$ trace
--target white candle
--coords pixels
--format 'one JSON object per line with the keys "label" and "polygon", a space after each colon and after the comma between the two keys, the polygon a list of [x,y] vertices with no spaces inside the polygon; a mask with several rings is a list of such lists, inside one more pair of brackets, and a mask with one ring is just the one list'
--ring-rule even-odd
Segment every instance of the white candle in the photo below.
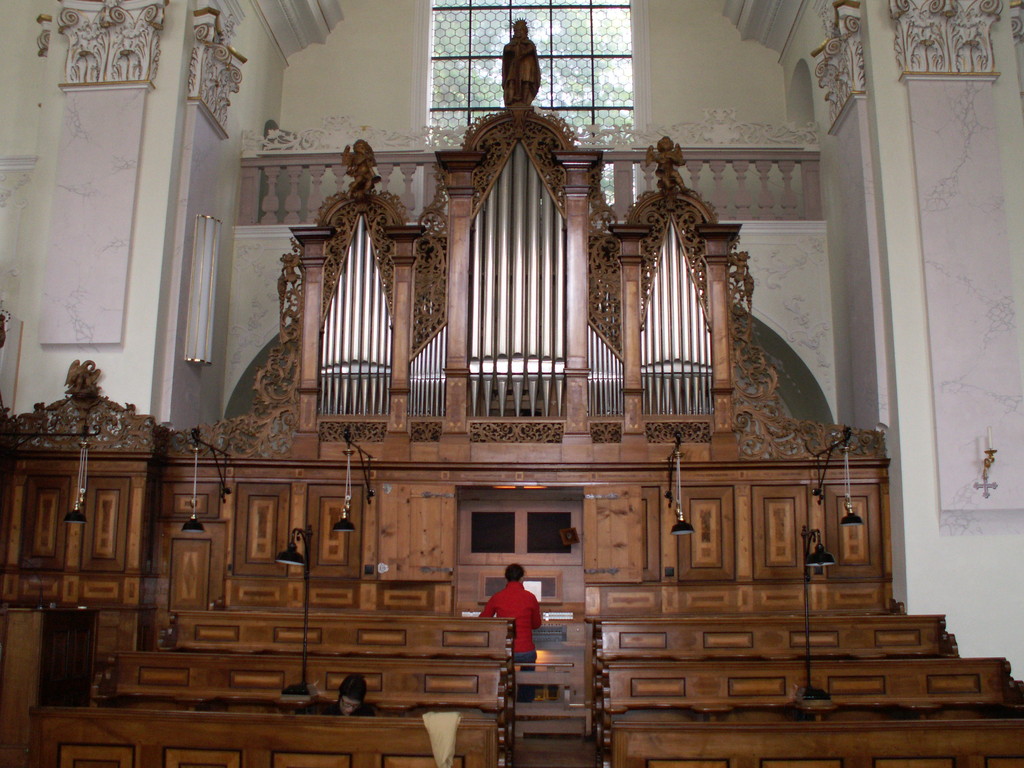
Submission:
{"label": "white candle", "polygon": [[992,428],[990,425],[987,429],[987,447],[990,451],[993,447],[993,443]]}

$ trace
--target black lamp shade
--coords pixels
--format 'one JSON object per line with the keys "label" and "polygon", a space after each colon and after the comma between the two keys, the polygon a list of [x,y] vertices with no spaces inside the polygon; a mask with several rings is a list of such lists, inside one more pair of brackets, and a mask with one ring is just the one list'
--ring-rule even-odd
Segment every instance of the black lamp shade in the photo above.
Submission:
{"label": "black lamp shade", "polygon": [[279,553],[276,558],[276,562],[289,565],[304,565],[305,561],[303,557],[297,550],[294,543],[291,543],[286,550]]}
{"label": "black lamp shade", "polygon": [[86,518],[79,508],[75,507],[65,515],[63,522],[75,524],[83,524],[87,522]]}
{"label": "black lamp shade", "polygon": [[826,550],[822,544],[818,543],[815,547],[814,551],[807,557],[806,566],[821,567],[835,565],[836,563],[834,556]]}
{"label": "black lamp shade", "polygon": [[339,532],[346,533],[355,531],[355,525],[346,517],[342,517],[332,526],[332,532]]}
{"label": "black lamp shade", "polygon": [[673,535],[686,535],[693,534],[694,530],[693,526],[683,519],[679,519],[673,526],[670,532]]}
{"label": "black lamp shade", "polygon": [[182,525],[181,532],[205,532],[205,529],[201,521],[200,521],[193,515]]}
{"label": "black lamp shade", "polygon": [[852,511],[848,511],[841,519],[839,525],[846,527],[863,525],[864,523],[863,519],[858,515]]}

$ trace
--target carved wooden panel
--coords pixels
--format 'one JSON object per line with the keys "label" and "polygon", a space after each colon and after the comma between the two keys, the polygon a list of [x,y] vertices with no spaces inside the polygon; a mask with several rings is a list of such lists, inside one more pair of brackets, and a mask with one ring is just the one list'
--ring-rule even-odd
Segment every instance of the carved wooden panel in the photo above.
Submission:
{"label": "carved wooden panel", "polygon": [[781,486],[753,486],[751,490],[751,501],[753,525],[753,573],[755,578],[773,579],[778,578],[801,578],[802,542],[800,531],[807,521],[807,490],[803,485]]}
{"label": "carved wooden panel", "polygon": [[[382,756],[382,768],[435,768],[436,764],[433,758],[421,756],[395,755],[390,755],[386,754]],[[452,763],[452,768],[462,768],[464,762],[462,756],[454,756]]]}
{"label": "carved wooden panel", "polygon": [[73,502],[70,496],[71,479],[63,476],[35,476],[27,478],[23,522],[25,532],[22,539],[21,568],[60,569],[64,567],[66,532],[68,527],[62,521]]}
{"label": "carved wooden panel", "polygon": [[329,754],[298,752],[275,752],[272,759],[271,768],[350,768],[352,761],[351,756],[347,754]]}
{"label": "carved wooden panel", "polygon": [[242,762],[242,752],[232,750],[190,749],[168,748],[164,753],[164,768],[241,768]]}
{"label": "carved wooden panel", "polygon": [[678,576],[681,581],[735,579],[735,553],[734,510],[733,487],[699,487],[684,487],[682,492],[684,511],[695,532],[691,535],[677,536],[679,551],[679,568]]}
{"label": "carved wooden panel", "polygon": [[206,609],[210,603],[210,581],[211,541],[207,538],[199,539],[193,538],[185,539],[172,539],[168,578],[169,582],[169,610]]}
{"label": "carved wooden panel", "polygon": [[887,548],[883,543],[887,527],[883,522],[878,485],[854,484],[851,488],[852,510],[863,519],[864,525],[843,527],[838,524],[845,512],[842,486],[825,486],[826,534],[826,547],[835,556],[837,563],[828,569],[828,579],[881,577],[886,571],[884,552]]}
{"label": "carved wooden panel", "polygon": [[85,525],[82,558],[82,571],[92,571],[121,572],[125,570],[125,552],[128,524],[129,478],[94,477],[88,481],[85,513],[87,521]]}
{"label": "carved wooden panel", "polygon": [[379,497],[379,559],[388,569],[379,577],[383,580],[449,581],[454,570],[455,555],[456,507],[455,486],[394,484],[385,486]]}
{"label": "carved wooden panel", "polygon": [[[163,501],[162,510],[163,516],[169,516],[183,520],[191,516],[192,512],[191,502],[193,487],[191,481],[186,482],[164,482],[163,487]],[[221,506],[219,493],[219,484],[200,481],[196,486],[196,516],[203,521],[220,518]]]}
{"label": "carved wooden panel", "polygon": [[843,761],[839,759],[822,759],[806,758],[802,759],[794,758],[786,759],[762,760],[760,764],[760,768],[843,768]]}
{"label": "carved wooden panel", "polygon": [[362,515],[363,487],[353,487],[349,518],[355,527],[355,531],[347,533],[332,532],[332,528],[341,517],[345,500],[344,485],[310,485],[307,490],[307,507],[306,518],[312,525],[316,533],[315,544],[315,555],[311,566],[312,576],[335,576],[352,578],[358,577],[362,550],[361,543],[365,528]]}
{"label": "carved wooden panel", "polygon": [[259,483],[239,483],[237,488],[238,498],[236,503],[234,547],[234,575],[284,576],[286,567],[275,562],[276,555],[287,547],[289,532],[289,511],[290,487],[285,484]]}
{"label": "carved wooden panel", "polygon": [[134,758],[134,749],[130,746],[113,746],[82,744],[61,744],[59,748],[58,768],[135,768]]}
{"label": "carved wooden panel", "polygon": [[903,758],[875,759],[874,764],[875,768],[955,768],[956,761],[953,757],[919,758],[907,757]]}
{"label": "carved wooden panel", "polygon": [[584,575],[587,583],[617,582],[641,582],[646,548],[644,537],[644,509],[642,488],[635,486],[601,486],[586,489],[584,500],[583,544],[584,548]]}

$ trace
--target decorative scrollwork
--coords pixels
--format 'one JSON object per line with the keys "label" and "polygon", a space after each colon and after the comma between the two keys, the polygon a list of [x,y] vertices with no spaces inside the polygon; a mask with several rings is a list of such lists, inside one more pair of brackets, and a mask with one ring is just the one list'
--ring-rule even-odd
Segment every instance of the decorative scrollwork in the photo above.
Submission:
{"label": "decorative scrollwork", "polygon": [[890,16],[896,23],[895,53],[898,65],[905,72],[918,74],[991,73],[995,71],[994,52],[991,34],[992,23],[999,20],[1002,7],[1001,0],[890,0]]}
{"label": "decorative scrollwork", "polygon": [[645,433],[648,443],[674,443],[677,435],[681,435],[682,443],[710,443],[711,437],[711,421],[696,421],[668,422],[661,421],[657,422],[648,422],[645,426]]}
{"label": "decorative scrollwork", "polygon": [[834,122],[852,94],[866,92],[866,84],[863,47],[860,30],[859,8],[836,4],[828,40],[814,53],[820,55],[815,71],[820,86],[825,92],[830,112],[830,120]]}
{"label": "decorative scrollwork", "polygon": [[447,229],[448,197],[440,169],[435,163],[434,170],[436,186],[434,199],[422,212],[418,222],[424,227],[424,234],[416,241],[415,285],[412,352],[412,357],[416,357],[447,322]]}
{"label": "decorative scrollwork", "polygon": [[618,239],[607,232],[591,231],[588,242],[588,294],[589,322],[591,326],[612,350],[621,357],[622,353],[621,327],[622,323],[620,245]]}
{"label": "decorative scrollwork", "polygon": [[242,78],[241,70],[235,65],[235,60],[244,63],[245,59],[231,49],[220,23],[219,12],[212,9],[204,9],[197,17],[194,28],[194,42],[190,58],[188,88],[189,98],[200,101],[204,104],[222,129],[226,129],[227,112],[230,105],[230,94],[238,92]]}
{"label": "decorative scrollwork", "polygon": [[621,443],[622,439],[622,422],[590,422],[590,432],[592,443]]}
{"label": "decorative scrollwork", "polygon": [[499,442],[514,443],[545,443],[549,444],[562,442],[564,431],[564,422],[524,422],[502,421],[476,421],[469,424],[470,441],[476,443],[495,443]]}
{"label": "decorative scrollwork", "polygon": [[347,431],[351,440],[358,443],[378,443],[384,441],[387,431],[387,422],[383,421],[366,422],[321,420],[318,429],[320,442],[346,442],[345,433]]}
{"label": "decorative scrollwork", "polygon": [[337,231],[325,247],[325,258],[323,269],[321,320],[322,324],[338,287],[338,281],[347,259],[354,232],[360,218],[364,218],[368,232],[373,244],[374,255],[380,275],[388,309],[393,312],[394,255],[395,243],[386,233],[386,227],[402,225],[406,219],[406,210],[398,197],[390,193],[373,193],[352,198],[346,193],[338,193],[325,202],[318,213],[317,222],[320,226],[331,226]]}
{"label": "decorative scrollwork", "polygon": [[84,4],[63,8],[58,16],[58,31],[69,39],[69,47],[65,67],[65,78],[68,83],[85,84],[120,82],[144,82],[154,80],[160,55],[159,34],[163,27],[166,0],[146,4],[137,0],[106,0],[87,9]]}
{"label": "decorative scrollwork", "polygon": [[410,438],[411,442],[424,443],[439,442],[442,434],[443,424],[439,421],[410,421]]}

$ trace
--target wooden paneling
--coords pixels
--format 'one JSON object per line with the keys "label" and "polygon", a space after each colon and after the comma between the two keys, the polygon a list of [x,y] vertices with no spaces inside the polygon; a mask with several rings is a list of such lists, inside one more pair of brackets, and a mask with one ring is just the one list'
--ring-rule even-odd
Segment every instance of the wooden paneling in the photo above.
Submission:
{"label": "wooden paneling", "polygon": [[735,575],[736,540],[734,528],[734,496],[732,487],[708,487],[700,488],[687,486],[682,491],[684,509],[687,513],[687,519],[694,528],[694,534],[677,536],[679,551],[679,579],[683,581],[700,581],[734,579]]}
{"label": "wooden paneling", "polygon": [[886,571],[883,523],[880,505],[880,494],[878,485],[854,484],[851,488],[851,498],[854,512],[863,519],[865,525],[842,527],[838,522],[845,513],[843,490],[841,486],[825,486],[826,546],[836,559],[836,565],[829,568],[827,574],[829,579],[843,579],[881,577]]}
{"label": "wooden paneling", "polygon": [[[98,708],[40,709],[33,713],[33,738],[29,768],[188,768],[236,765],[281,768],[366,768],[391,764],[405,768],[434,766],[429,735],[419,717],[347,718],[246,713],[121,710]],[[498,750],[499,728],[494,718],[464,713],[456,735],[454,765],[465,768],[512,768],[508,755]]]}
{"label": "wooden paneling", "polygon": [[310,521],[316,533],[314,550],[315,554],[311,567],[313,576],[329,576],[353,578],[359,576],[362,549],[361,544],[365,531],[362,512],[363,490],[360,486],[353,487],[349,518],[355,527],[355,531],[344,533],[332,532],[332,527],[341,517],[345,502],[344,485],[309,485],[306,496],[307,502],[306,520]]}
{"label": "wooden paneling", "polygon": [[415,485],[398,484],[385,487],[379,497],[379,547],[380,561],[388,568],[380,576],[381,580],[449,581],[454,571],[455,560],[456,504],[454,486],[440,485]]}
{"label": "wooden paneling", "polygon": [[239,483],[237,489],[237,503],[235,519],[234,552],[233,573],[242,576],[284,576],[286,567],[275,562],[276,555],[287,547],[290,529],[289,512],[290,486],[279,483]]}
{"label": "wooden paneling", "polygon": [[587,487],[584,497],[583,547],[584,551],[584,575],[587,583],[623,583],[640,582],[643,574],[646,548],[644,536],[644,496],[641,488],[636,486],[616,486]]}
{"label": "wooden paneling", "polygon": [[[163,484],[163,498],[162,515],[182,520],[186,519],[192,515],[191,503],[193,488],[192,481],[184,481],[174,482],[170,481]],[[196,484],[196,516],[204,522],[220,518],[221,506],[219,492],[219,484],[201,481]]]}
{"label": "wooden paneling", "polygon": [[128,522],[129,484],[128,477],[91,477],[88,482],[85,513],[87,521],[85,525],[81,567],[83,571],[106,572],[123,572],[125,568],[125,556]]}
{"label": "wooden paneling", "polygon": [[210,588],[211,542],[209,538],[176,538],[171,540],[171,547],[168,577],[169,587],[169,610],[205,609],[211,604]]}
{"label": "wooden paneling", "polygon": [[755,578],[771,579],[788,578],[802,578],[802,540],[800,534],[801,529],[807,522],[807,490],[805,486],[788,485],[784,486],[754,486],[751,490],[754,543],[753,554],[753,573]]}
{"label": "wooden paneling", "polygon": [[24,534],[22,540],[20,568],[60,569],[64,567],[66,527],[62,520],[73,504],[71,497],[71,478],[64,476],[31,476],[27,479],[25,491],[25,508],[23,516]]}
{"label": "wooden paneling", "polygon": [[613,734],[612,768],[733,768],[743,766],[809,768],[953,768],[958,765],[991,768],[1021,768],[1024,764],[1024,720],[965,720],[961,721],[912,721],[828,723],[719,724],[632,722],[622,721]]}

